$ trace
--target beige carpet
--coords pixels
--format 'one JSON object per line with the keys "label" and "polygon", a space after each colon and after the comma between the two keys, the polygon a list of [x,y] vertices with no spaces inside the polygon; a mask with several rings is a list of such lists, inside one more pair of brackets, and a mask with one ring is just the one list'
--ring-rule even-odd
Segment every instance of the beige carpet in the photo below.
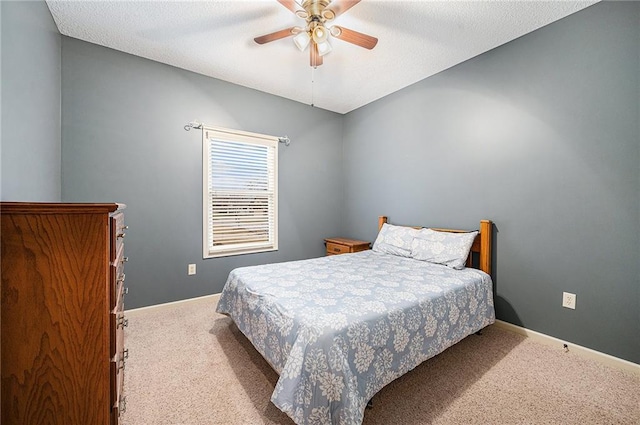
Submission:
{"label": "beige carpet", "polygon": [[[491,327],[481,336],[473,335],[393,382],[375,396],[373,409],[366,410],[364,424],[624,424],[640,424],[640,377],[561,350],[537,343],[508,331]],[[227,317],[215,313],[216,297],[180,304],[130,313],[125,342],[130,354],[126,367],[125,390],[127,409],[122,418],[124,425],[194,424],[294,424],[269,401],[278,376]]]}

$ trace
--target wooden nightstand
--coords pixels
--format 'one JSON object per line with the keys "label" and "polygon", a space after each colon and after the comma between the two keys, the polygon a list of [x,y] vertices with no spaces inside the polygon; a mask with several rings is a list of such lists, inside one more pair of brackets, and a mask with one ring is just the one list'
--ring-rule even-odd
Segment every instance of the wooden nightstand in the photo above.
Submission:
{"label": "wooden nightstand", "polygon": [[358,252],[370,249],[370,242],[345,238],[325,238],[326,251],[326,255],[333,255]]}

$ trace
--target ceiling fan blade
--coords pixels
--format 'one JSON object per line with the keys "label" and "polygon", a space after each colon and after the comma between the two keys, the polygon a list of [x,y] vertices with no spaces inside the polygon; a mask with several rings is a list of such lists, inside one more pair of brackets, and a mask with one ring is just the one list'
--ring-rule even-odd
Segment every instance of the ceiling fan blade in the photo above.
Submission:
{"label": "ceiling fan blade", "polygon": [[310,49],[310,64],[312,67],[316,67],[321,65],[323,64],[323,60],[322,56],[320,56],[317,45],[315,42],[311,42]]}
{"label": "ceiling fan blade", "polygon": [[293,31],[295,27],[288,28],[258,37],[254,38],[254,41],[259,44],[263,44],[283,38],[294,35]]}
{"label": "ceiling fan blade", "polygon": [[288,9],[294,13],[301,9],[299,5],[293,0],[277,0],[278,2]]}
{"label": "ceiling fan blade", "polygon": [[342,40],[359,46],[371,50],[377,45],[378,39],[374,37],[352,30],[342,27],[337,26],[333,26],[332,29],[337,28],[340,32],[332,31],[332,35],[337,38]]}
{"label": "ceiling fan blade", "polygon": [[331,10],[335,17],[339,16],[360,2],[362,0],[335,0],[330,3],[325,9]]}

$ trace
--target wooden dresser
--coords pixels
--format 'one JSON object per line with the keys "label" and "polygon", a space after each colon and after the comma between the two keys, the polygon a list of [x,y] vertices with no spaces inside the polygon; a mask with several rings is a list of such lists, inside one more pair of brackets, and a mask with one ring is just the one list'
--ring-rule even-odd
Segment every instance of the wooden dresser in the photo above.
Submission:
{"label": "wooden dresser", "polygon": [[345,238],[325,238],[326,251],[326,255],[333,255],[358,252],[370,249],[370,243],[366,241],[357,240]]}
{"label": "wooden dresser", "polygon": [[1,202],[0,206],[1,230],[1,423],[9,425],[61,424],[70,425],[117,425],[124,402],[122,395],[125,359],[128,353],[123,346],[123,329],[127,324],[124,314],[124,263],[128,260],[124,255],[125,224],[122,204],[70,204]]}

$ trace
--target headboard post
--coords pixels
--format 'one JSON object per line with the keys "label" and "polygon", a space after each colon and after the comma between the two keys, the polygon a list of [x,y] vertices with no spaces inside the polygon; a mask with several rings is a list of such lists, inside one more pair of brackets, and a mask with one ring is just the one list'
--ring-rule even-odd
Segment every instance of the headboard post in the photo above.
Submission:
{"label": "headboard post", "polygon": [[380,231],[383,226],[383,224],[387,223],[388,219],[388,217],[386,216],[379,216],[378,225],[378,231]]}
{"label": "headboard post", "polygon": [[491,275],[491,261],[492,239],[492,235],[493,231],[492,226],[492,222],[489,220],[481,220],[480,225],[480,233],[481,237],[480,242],[480,248],[479,269],[490,275]]}

